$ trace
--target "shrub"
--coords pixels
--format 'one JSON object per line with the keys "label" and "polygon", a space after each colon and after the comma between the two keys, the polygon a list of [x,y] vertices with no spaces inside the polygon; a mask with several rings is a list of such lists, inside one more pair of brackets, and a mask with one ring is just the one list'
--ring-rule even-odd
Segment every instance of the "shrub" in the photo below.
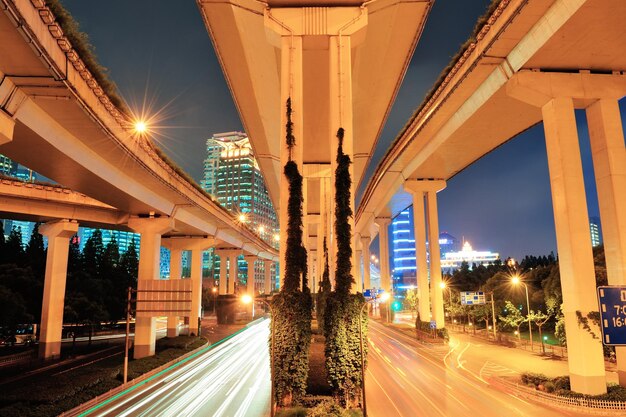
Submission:
{"label": "shrub", "polygon": [[306,408],[300,407],[291,407],[293,408],[289,408],[281,410],[276,414],[276,417],[305,417],[308,415],[307,410]]}
{"label": "shrub", "polygon": [[327,400],[320,403],[314,407],[308,410],[307,417],[347,417],[358,416],[362,415],[360,411],[350,410],[346,410],[336,403],[337,402]]}
{"label": "shrub", "polygon": [[543,374],[526,372],[527,373],[522,373],[521,378],[521,382],[526,385],[532,386],[536,388],[538,385],[543,384],[547,381],[549,380],[549,378]]}

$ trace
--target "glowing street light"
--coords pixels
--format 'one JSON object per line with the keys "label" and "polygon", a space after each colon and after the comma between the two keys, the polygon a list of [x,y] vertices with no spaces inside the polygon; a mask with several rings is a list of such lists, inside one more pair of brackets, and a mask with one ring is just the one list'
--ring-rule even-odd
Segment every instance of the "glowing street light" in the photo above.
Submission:
{"label": "glowing street light", "polygon": [[274,233],[273,239],[275,242],[279,242],[280,240],[280,236],[277,232],[275,235]]}
{"label": "glowing street light", "polygon": [[247,217],[245,213],[240,213],[242,214],[239,214],[238,218],[239,222],[244,223],[247,221]]}
{"label": "glowing street light", "polygon": [[260,225],[258,228],[258,232],[261,234],[265,233],[265,227],[264,225]]}
{"label": "glowing street light", "polygon": [[439,285],[442,290],[446,288],[446,283],[442,281]]}
{"label": "glowing street light", "polygon": [[145,133],[147,130],[147,125],[145,121],[141,120],[137,120],[134,124],[134,129],[136,133],[141,134]]}
{"label": "glowing street light", "polygon": [[529,337],[530,341],[531,351],[533,350],[533,346],[532,327],[530,319],[530,308],[529,299],[528,288],[526,284],[520,280],[519,276],[517,275],[516,275],[512,277],[511,282],[515,285],[516,285],[520,284],[524,286],[526,295],[527,307],[527,316],[529,328]]}

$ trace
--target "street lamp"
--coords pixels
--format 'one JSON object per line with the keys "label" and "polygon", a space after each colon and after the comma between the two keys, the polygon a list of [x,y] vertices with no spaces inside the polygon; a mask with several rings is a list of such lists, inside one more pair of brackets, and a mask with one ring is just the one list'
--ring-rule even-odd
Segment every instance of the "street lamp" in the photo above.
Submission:
{"label": "street lamp", "polygon": [[362,387],[362,405],[363,417],[367,417],[366,399],[365,384],[365,375],[364,352],[364,346],[362,330],[362,316],[364,309],[368,304],[366,301],[362,306],[360,310],[359,319],[359,328],[360,350],[361,367]]}
{"label": "street lamp", "polygon": [[147,125],[145,121],[141,120],[137,120],[134,124],[134,129],[136,133],[141,134],[145,133],[147,130]]}
{"label": "street lamp", "polygon": [[213,300],[213,314],[216,315],[216,302],[218,290],[217,286],[212,288]]}
{"label": "street lamp", "polygon": [[271,389],[270,412],[270,417],[274,417],[275,413],[275,406],[274,399],[275,395],[274,390],[274,380],[275,376],[274,367],[274,349],[275,329],[273,317],[274,316],[271,304],[265,300],[261,299],[253,299],[253,297],[247,294],[246,294],[241,297],[241,302],[245,304],[249,304],[255,301],[261,302],[265,304],[268,308],[272,317],[271,322],[270,351],[270,359]]}
{"label": "street lamp", "polygon": [[247,217],[245,213],[240,213],[242,214],[239,214],[238,218],[239,222],[244,223],[247,221]]}
{"label": "street lamp", "polygon": [[519,276],[515,275],[511,280],[511,282],[515,285],[516,285],[520,284],[524,286],[526,294],[527,308],[527,316],[529,328],[529,337],[530,341],[531,351],[533,350],[533,346],[532,327],[530,320],[530,308],[529,299],[528,288],[526,284],[520,280]]}

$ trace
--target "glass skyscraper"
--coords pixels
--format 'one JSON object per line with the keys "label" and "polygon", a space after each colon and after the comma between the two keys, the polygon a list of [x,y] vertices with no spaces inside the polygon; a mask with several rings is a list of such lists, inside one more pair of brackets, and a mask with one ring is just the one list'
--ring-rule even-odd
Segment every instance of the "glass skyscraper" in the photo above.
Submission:
{"label": "glass skyscraper", "polygon": [[[243,215],[248,226],[259,233],[262,238],[271,243],[278,230],[277,217],[247,135],[242,132],[227,132],[213,135],[207,142],[207,157],[204,162],[204,177],[201,183],[203,189],[214,196],[221,205],[234,213]],[[220,260],[209,257],[208,262],[216,267],[210,267],[216,279],[218,276]],[[240,256],[240,279],[245,282],[247,278],[247,263],[243,262]],[[258,279],[262,279],[262,271],[257,271]]]}

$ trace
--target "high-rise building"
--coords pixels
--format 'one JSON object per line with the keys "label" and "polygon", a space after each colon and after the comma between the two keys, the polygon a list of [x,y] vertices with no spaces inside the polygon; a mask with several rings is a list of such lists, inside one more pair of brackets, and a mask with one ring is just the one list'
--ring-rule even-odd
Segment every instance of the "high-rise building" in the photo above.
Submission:
{"label": "high-rise building", "polygon": [[500,258],[498,253],[487,251],[474,251],[469,242],[465,241],[462,250],[457,252],[448,252],[442,257],[441,264],[442,271],[450,272],[460,268],[463,262],[468,262],[470,269],[474,265],[482,265],[486,266],[493,263]]}
{"label": "high-rise building", "polygon": [[[408,288],[416,284],[416,266],[415,245],[414,226],[413,207],[409,206],[394,218],[391,225],[392,235],[391,239],[392,259],[392,267],[393,285],[396,290]],[[459,248],[459,244],[457,238],[446,232],[439,233],[439,239],[442,267],[448,253],[455,253]]]}
{"label": "high-rise building", "polygon": [[[102,236],[102,240],[105,247],[110,243],[113,238],[116,240],[120,253],[125,253],[133,241],[137,252],[139,252],[140,235],[136,233],[116,230],[100,229]],[[96,229],[92,228],[80,227],[78,233],[80,250],[82,251],[87,241],[93,234]]]}
{"label": "high-rise building", "polygon": [[[214,196],[220,204],[232,212],[241,215],[249,227],[257,231],[263,239],[272,242],[278,228],[277,217],[261,172],[256,160],[247,135],[242,132],[228,132],[213,135],[207,142],[207,157],[204,163],[204,177],[201,183],[203,189]],[[241,280],[247,282],[247,263],[243,262],[243,257],[240,257],[239,267]],[[208,261],[212,264],[219,267],[220,261],[211,257]],[[258,279],[262,280],[262,272],[257,269]],[[215,268],[210,268],[216,273]]]}
{"label": "high-rise building", "polygon": [[591,242],[593,247],[600,246],[603,242],[602,236],[602,232],[600,220],[598,217],[590,217],[589,220],[590,228]]}
{"label": "high-rise building", "polygon": [[5,156],[0,154],[0,175],[15,177],[17,172],[18,164],[11,159]]}

